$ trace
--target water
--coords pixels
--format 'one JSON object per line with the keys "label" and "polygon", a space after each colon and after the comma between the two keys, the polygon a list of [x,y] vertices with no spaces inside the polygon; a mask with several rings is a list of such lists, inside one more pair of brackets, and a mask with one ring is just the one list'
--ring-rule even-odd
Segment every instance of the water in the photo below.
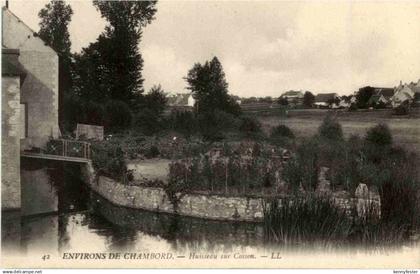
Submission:
{"label": "water", "polygon": [[[273,251],[286,248],[290,250],[303,250],[303,246],[283,246],[279,245],[271,246],[264,239],[264,230],[262,224],[222,222],[183,217],[115,206],[89,190],[79,177],[79,167],[75,164],[66,164],[29,160],[22,162],[22,207],[21,216],[12,212],[4,212],[2,216],[2,252],[8,254],[16,252],[29,256],[40,256],[40,254],[50,254],[55,257],[67,252],[171,252],[175,254],[188,256],[191,252],[198,252],[256,254],[268,255]],[[353,251],[340,249],[340,252],[347,252],[350,256]],[[319,250],[325,251],[322,246]],[[337,251],[332,248],[331,252]]]}
{"label": "water", "polygon": [[93,252],[136,251],[171,252],[182,253],[197,250],[205,250],[215,252],[227,252],[244,251],[257,248],[264,248],[263,229],[260,224],[220,222],[183,217],[115,206],[91,191],[77,176],[79,172],[77,164],[67,164],[48,162],[39,162],[32,160],[25,160],[22,164],[22,205],[21,216],[8,212],[3,212],[2,221],[2,248],[4,252],[18,252],[30,256],[36,254],[61,254],[65,252]]}

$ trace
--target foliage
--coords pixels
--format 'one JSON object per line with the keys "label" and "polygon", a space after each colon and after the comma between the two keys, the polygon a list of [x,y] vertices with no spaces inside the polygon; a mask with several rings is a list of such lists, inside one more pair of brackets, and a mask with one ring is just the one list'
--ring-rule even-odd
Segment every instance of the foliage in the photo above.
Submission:
{"label": "foliage", "polygon": [[68,29],[68,24],[70,23],[73,12],[72,8],[63,1],[57,1],[53,0],[47,3],[45,7],[39,11],[38,15],[41,20],[39,24],[40,28],[38,33],[40,38],[44,41],[56,51],[59,56],[70,57],[70,50],[71,46],[70,35]]}
{"label": "foliage", "polygon": [[303,101],[303,105],[308,108],[314,107],[313,106],[315,102],[315,97],[310,91],[306,91],[304,94]]}
{"label": "foliage", "polygon": [[230,131],[237,131],[239,122],[238,118],[232,114],[223,111],[217,110],[207,113],[198,114],[197,119],[199,130],[201,134],[206,140],[211,141],[219,141],[225,138],[227,133]]}
{"label": "foliage", "polygon": [[106,103],[105,107],[104,124],[105,132],[115,132],[123,130],[129,128],[131,124],[132,116],[130,109],[128,105],[122,101],[115,100],[111,100]]}
{"label": "foliage", "polygon": [[375,90],[373,87],[367,86],[366,87],[360,88],[356,95],[356,100],[358,109],[359,108],[367,108],[368,106],[368,102],[372,95],[374,95]]}
{"label": "foliage", "polygon": [[349,236],[351,232],[351,223],[344,212],[336,207],[331,199],[323,198],[309,196],[305,198],[284,199],[271,201],[269,205],[264,211],[264,229],[267,240],[285,244],[291,244],[304,243],[309,244],[320,241],[324,243],[331,244],[335,241]]}
{"label": "foliage", "polygon": [[404,102],[402,103],[396,107],[394,109],[394,113],[397,115],[408,115],[409,113],[409,106],[408,102]]}
{"label": "foliage", "polygon": [[160,152],[157,146],[153,145],[146,151],[145,156],[146,158],[151,159],[149,158],[154,158],[160,155]]}
{"label": "foliage", "polygon": [[[168,175],[178,181],[177,186],[186,185],[185,192],[200,191],[208,191],[217,193],[238,192],[245,194],[251,189],[253,192],[262,191],[267,188],[271,188],[275,186],[276,177],[275,173],[279,168],[281,164],[281,160],[275,156],[271,150],[264,146],[255,143],[253,147],[248,147],[248,150],[242,150],[242,146],[233,148],[225,144],[220,148],[218,156],[209,152],[204,153],[202,152],[191,157],[178,159],[173,162],[173,166],[178,167],[171,171],[173,174]],[[245,151],[249,151],[252,148],[252,154],[245,156]],[[271,195],[276,194],[271,191]]]}
{"label": "foliage", "polygon": [[365,138],[367,142],[374,145],[383,146],[387,146],[392,145],[392,136],[389,127],[385,124],[378,124],[368,130]]}
{"label": "foliage", "polygon": [[273,128],[272,127],[271,135],[269,135],[273,138],[280,137],[284,137],[292,139],[296,138],[293,132],[288,126],[284,125],[279,125]]}
{"label": "foliage", "polygon": [[318,181],[319,163],[319,145],[315,139],[312,140],[304,140],[302,144],[297,148],[296,154],[293,159],[289,160],[285,166],[282,174],[283,178],[295,192],[301,187],[306,191],[311,191],[315,190]]}
{"label": "foliage", "polygon": [[238,129],[248,137],[253,137],[257,136],[262,132],[261,129],[261,124],[258,120],[253,117],[247,116],[246,116],[241,119],[242,120],[240,125]]}
{"label": "foliage", "polygon": [[78,96],[70,93],[65,95],[64,100],[66,107],[64,110],[64,114],[66,118],[64,123],[65,127],[65,131],[70,132],[74,131],[77,123],[80,123],[96,125],[103,125],[105,112],[103,104],[92,101],[87,101],[83,100]]}
{"label": "foliage", "polygon": [[161,130],[165,127],[165,121],[163,115],[167,102],[166,96],[163,90],[160,85],[158,86],[154,86],[150,89],[149,93],[144,96],[138,100],[138,104],[134,118],[134,128],[142,132],[147,135],[153,134]]}
{"label": "foliage", "polygon": [[99,10],[101,14],[109,23],[106,27],[104,32],[92,43],[79,54],[75,54],[74,79],[74,92],[84,101],[94,101],[98,103],[104,103],[110,100],[116,100],[121,101],[131,106],[136,103],[143,91],[143,80],[141,74],[143,65],[143,61],[138,49],[138,45],[141,39],[142,28],[152,21],[155,11],[156,13],[155,1],[94,1],[94,6]]}
{"label": "foliage", "polygon": [[285,125],[279,125],[273,128],[272,129],[270,135],[270,141],[275,144],[278,145],[282,146],[286,146],[290,145],[295,138],[295,136],[293,132],[290,128]]}
{"label": "foliage", "polygon": [[357,104],[358,103],[351,103],[350,108],[349,106],[349,111],[356,111],[358,109]]}
{"label": "foliage", "polygon": [[304,243],[307,245],[314,245],[324,247],[350,247],[356,245],[373,245],[377,248],[383,248],[396,245],[400,245],[403,242],[408,242],[407,226],[405,224],[390,222],[383,218],[376,218],[374,205],[370,204],[367,208],[367,213],[365,218],[349,218],[343,210],[338,208],[332,199],[314,196],[307,196],[303,198],[284,199],[271,201],[264,209],[264,228],[266,240],[272,242],[284,245],[295,245]]}
{"label": "foliage", "polygon": [[197,105],[196,110],[198,114],[210,115],[216,110],[221,111],[235,115],[239,115],[241,111],[240,107],[232,97],[228,95],[228,84],[226,81],[222,65],[216,56],[210,62],[206,61],[204,64],[196,63],[190,71],[185,79],[187,81],[188,87],[187,87],[192,93]]}
{"label": "foliage", "polygon": [[321,125],[318,130],[319,135],[323,138],[330,140],[342,140],[343,138],[343,132],[341,126],[331,115],[327,115],[323,121]]}
{"label": "foliage", "polygon": [[124,183],[128,171],[127,170],[126,162],[123,151],[119,145],[111,142],[102,142],[92,143],[92,162],[93,166],[98,173],[98,174],[107,176],[116,180]]}
{"label": "foliage", "polygon": [[287,98],[286,97],[282,97],[282,96],[278,98],[277,103],[283,106],[287,106],[289,103]]}
{"label": "foliage", "polygon": [[177,131],[184,135],[184,136],[189,137],[197,131],[198,127],[198,122],[193,112],[187,111],[174,111],[173,113],[172,111],[170,118],[169,118],[172,129]]}

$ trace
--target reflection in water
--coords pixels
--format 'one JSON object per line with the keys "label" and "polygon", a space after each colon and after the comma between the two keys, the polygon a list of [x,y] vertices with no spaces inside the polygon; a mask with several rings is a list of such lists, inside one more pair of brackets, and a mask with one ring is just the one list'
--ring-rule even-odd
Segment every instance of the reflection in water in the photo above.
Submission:
{"label": "reflection in water", "polygon": [[[58,255],[64,252],[109,252],[113,251],[130,252],[165,252],[172,251],[178,254],[186,254],[199,251],[209,251],[217,253],[250,252],[267,253],[273,250],[302,250],[303,246],[282,246],[270,247],[264,240],[264,231],[261,224],[212,221],[171,215],[119,207],[112,204],[90,191],[80,179],[78,175],[80,171],[78,165],[48,164],[41,166],[30,165],[26,163],[23,167],[31,166],[23,171],[24,186],[29,188],[25,190],[25,208],[37,212],[55,207],[54,213],[40,215],[21,217],[17,214],[9,212],[3,213],[2,220],[2,250],[9,253],[19,251],[29,255],[49,253]],[[47,203],[54,206],[48,208]]]}
{"label": "reflection in water", "polygon": [[204,220],[193,218],[183,217],[167,214],[157,213],[114,206],[97,195],[92,194],[92,210],[96,212],[111,222],[117,224],[127,231],[133,230],[142,232],[142,235],[148,235],[163,240],[169,244],[172,250],[176,250],[180,252],[203,250],[210,250],[216,252],[228,252],[252,246],[263,248],[263,230],[261,224],[245,223],[236,223]]}

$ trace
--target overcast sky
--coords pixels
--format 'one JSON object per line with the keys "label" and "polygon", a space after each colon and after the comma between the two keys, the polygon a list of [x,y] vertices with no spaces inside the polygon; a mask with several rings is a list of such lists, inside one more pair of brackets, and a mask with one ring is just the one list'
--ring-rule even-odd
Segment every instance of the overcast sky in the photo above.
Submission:
{"label": "overcast sky", "polygon": [[[420,0],[402,3],[384,2],[369,3],[363,2],[299,2],[263,1],[160,1],[157,6],[156,20],[146,27],[140,47],[144,60],[144,74],[146,90],[155,84],[160,84],[168,92],[185,92],[185,76],[194,63],[203,62],[216,56],[222,61],[231,93],[241,96],[277,96],[289,89],[348,94],[365,85],[392,87],[398,84],[400,80],[404,82],[417,81],[420,77]],[[106,24],[89,1],[69,1],[74,11],[70,31],[73,51],[77,52],[95,40]],[[10,9],[32,28],[38,32],[38,12],[48,1],[32,1],[10,0]]]}

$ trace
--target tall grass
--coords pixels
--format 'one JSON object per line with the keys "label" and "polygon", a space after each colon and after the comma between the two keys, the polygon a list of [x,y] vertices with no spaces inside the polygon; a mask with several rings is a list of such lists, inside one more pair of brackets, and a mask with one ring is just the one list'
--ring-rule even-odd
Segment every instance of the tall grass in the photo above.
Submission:
{"label": "tall grass", "polygon": [[346,213],[335,206],[332,200],[325,198],[310,196],[302,198],[286,199],[272,201],[264,210],[264,228],[267,241],[287,245],[304,245],[316,243],[324,244],[328,245],[339,241],[351,234],[351,221],[346,215]]}
{"label": "tall grass", "polygon": [[336,205],[333,200],[325,197],[315,196],[292,198],[270,201],[264,208],[264,228],[266,241],[272,244],[279,244],[287,247],[302,246],[312,246],[332,248],[347,247],[373,247],[377,248],[386,247],[392,247],[408,241],[410,234],[410,225],[406,223],[395,222],[391,220],[379,217],[373,204],[367,206],[366,215],[363,217],[357,217],[355,207],[350,215]]}

